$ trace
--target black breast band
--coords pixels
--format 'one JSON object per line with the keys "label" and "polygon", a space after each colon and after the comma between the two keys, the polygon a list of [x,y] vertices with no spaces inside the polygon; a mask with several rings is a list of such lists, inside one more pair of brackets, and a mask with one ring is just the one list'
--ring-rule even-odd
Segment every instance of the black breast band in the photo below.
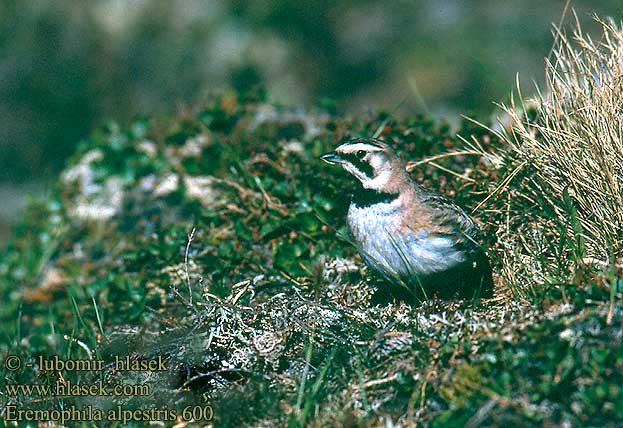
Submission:
{"label": "black breast band", "polygon": [[390,203],[399,197],[399,193],[394,193],[380,192],[375,190],[360,188],[354,193],[352,201],[356,206],[361,208],[368,207],[375,204],[382,203]]}

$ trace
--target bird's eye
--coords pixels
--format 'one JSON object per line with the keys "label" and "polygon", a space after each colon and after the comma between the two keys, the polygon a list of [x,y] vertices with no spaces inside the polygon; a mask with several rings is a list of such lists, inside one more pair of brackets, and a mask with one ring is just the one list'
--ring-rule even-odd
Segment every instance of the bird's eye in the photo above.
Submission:
{"label": "bird's eye", "polygon": [[360,150],[356,152],[356,157],[361,160],[362,159],[365,157],[366,153],[364,150]]}

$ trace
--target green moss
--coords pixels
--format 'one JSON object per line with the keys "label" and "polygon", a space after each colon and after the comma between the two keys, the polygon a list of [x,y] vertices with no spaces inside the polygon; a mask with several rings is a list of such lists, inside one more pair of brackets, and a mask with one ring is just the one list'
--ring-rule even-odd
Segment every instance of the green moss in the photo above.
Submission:
{"label": "green moss", "polygon": [[522,335],[511,341],[499,336],[486,339],[480,347],[478,356],[463,355],[453,374],[440,390],[449,407],[432,426],[465,426],[468,420],[478,420],[478,426],[531,426],[588,423],[597,426],[617,426],[623,416],[620,405],[623,399],[620,385],[623,384],[623,348],[620,338],[621,333],[619,325],[623,313],[618,307],[613,325],[606,325],[604,310],[588,309],[539,322],[522,331]]}
{"label": "green moss", "polygon": [[[432,302],[417,306],[372,306],[369,299],[380,279],[361,271],[362,264],[345,237],[344,223],[352,182],[343,172],[325,166],[317,157],[351,136],[370,136],[382,126],[382,135],[411,161],[462,147],[448,126],[422,116],[398,119],[385,112],[369,118],[338,118],[326,112],[295,113],[233,95],[216,99],[198,112],[175,118],[140,118],[125,127],[108,124],[83,141],[48,199],[31,203],[0,261],[0,271],[5,279],[0,285],[0,333],[4,353],[13,352],[32,360],[38,354],[87,357],[89,352],[108,361],[116,354],[166,357],[173,370],[153,378],[136,375],[132,381],[152,385],[155,392],[146,403],[195,403],[204,396],[214,405],[219,426],[248,426],[262,422],[272,426],[378,426],[383,418],[440,426],[462,426],[475,419],[488,426],[581,422],[589,415],[606,424],[621,417],[621,367],[620,328],[603,325],[602,307],[583,310],[588,297],[606,301],[610,295],[596,286],[569,286],[566,295],[578,304],[574,312],[551,318],[508,299],[478,305],[456,302]],[[493,171],[474,156],[454,156],[437,160],[443,166],[461,173],[469,170],[474,181],[464,182],[430,164],[418,166],[412,174],[426,185],[452,195],[465,207],[475,207],[490,184]],[[498,141],[467,120],[461,126],[461,135],[480,137],[486,150]],[[33,372],[3,373],[4,381],[34,382]],[[581,331],[582,340],[574,344],[561,337],[568,328]],[[543,305],[563,299],[558,290],[544,291]],[[496,242],[494,223],[484,223],[485,241]],[[72,381],[89,381],[89,375],[69,376]],[[487,221],[496,220],[495,213],[482,215]],[[147,405],[139,400],[126,400],[134,406]]]}

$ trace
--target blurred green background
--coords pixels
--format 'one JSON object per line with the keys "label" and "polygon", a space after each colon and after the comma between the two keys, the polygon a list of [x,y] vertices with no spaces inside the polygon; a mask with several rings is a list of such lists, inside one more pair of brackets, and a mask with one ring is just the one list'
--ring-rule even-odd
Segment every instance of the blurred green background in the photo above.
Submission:
{"label": "blurred green background", "polygon": [[[315,1],[285,0],[1,0],[0,5],[0,193],[0,243],[6,238],[9,226],[18,213],[26,192],[43,193],[74,147],[94,127],[110,119],[126,122],[135,115],[171,114],[205,99],[210,93],[264,87],[270,101],[307,108],[328,99],[336,103],[339,112],[359,113],[381,108],[423,111],[452,120],[462,113],[489,114],[493,109],[492,102],[505,100],[519,71],[526,93],[543,78],[543,60],[552,45],[551,24],[560,20],[565,1],[523,0],[399,0],[388,2],[375,0]],[[583,24],[590,28],[592,12],[620,20],[623,14],[622,0],[579,0],[571,2]]]}

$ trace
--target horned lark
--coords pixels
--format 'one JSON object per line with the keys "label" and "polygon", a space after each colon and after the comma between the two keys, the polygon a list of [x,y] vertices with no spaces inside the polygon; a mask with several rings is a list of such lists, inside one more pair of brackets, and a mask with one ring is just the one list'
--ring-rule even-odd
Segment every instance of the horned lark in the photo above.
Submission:
{"label": "horned lark", "polygon": [[361,138],[353,140],[336,148],[334,152],[326,154],[320,158],[330,164],[338,164],[358,180],[348,212],[347,222],[355,244],[367,265],[380,273],[393,284],[402,286],[419,296],[428,297],[436,296],[444,298],[490,296],[493,288],[491,269],[488,258],[479,243],[480,235],[478,226],[461,208],[445,197],[433,191],[426,189],[411,179],[406,170],[405,165],[388,145],[376,139]]}

